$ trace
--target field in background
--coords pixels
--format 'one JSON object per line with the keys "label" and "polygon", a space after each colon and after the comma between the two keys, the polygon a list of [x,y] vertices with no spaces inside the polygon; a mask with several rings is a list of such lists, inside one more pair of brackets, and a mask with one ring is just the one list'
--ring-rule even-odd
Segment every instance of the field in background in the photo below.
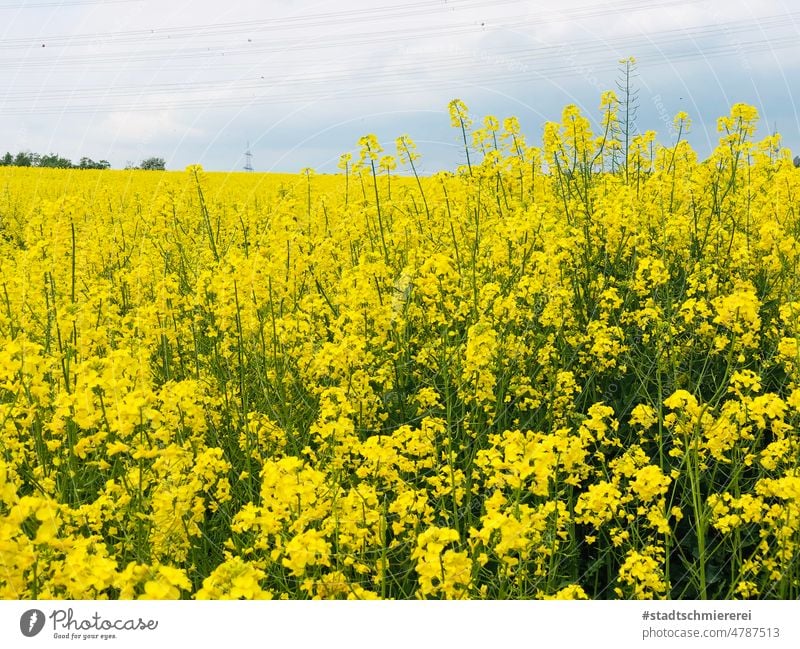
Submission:
{"label": "field in background", "polygon": [[416,178],[414,142],[402,137],[391,159],[372,136],[363,138],[356,158],[343,157],[338,176],[204,173],[198,166],[181,173],[0,169],[0,598],[370,598],[796,598],[800,596],[799,323],[800,177],[775,137],[753,144],[755,110],[738,104],[720,123],[720,147],[704,162],[679,138],[689,121],[677,116],[677,142],[665,149],[649,134],[627,137],[616,118],[617,99],[604,94],[600,134],[573,106],[545,129],[542,148],[529,147],[514,119],[473,124],[460,101],[450,105],[453,124],[466,149],[459,172]]}

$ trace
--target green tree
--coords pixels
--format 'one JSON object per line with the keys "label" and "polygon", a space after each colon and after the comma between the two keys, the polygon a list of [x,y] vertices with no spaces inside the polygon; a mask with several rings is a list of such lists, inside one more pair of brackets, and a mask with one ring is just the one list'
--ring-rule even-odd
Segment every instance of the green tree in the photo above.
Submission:
{"label": "green tree", "polygon": [[32,164],[32,155],[28,152],[19,152],[14,159],[14,165],[21,167],[30,167]]}
{"label": "green tree", "polygon": [[70,160],[57,154],[49,154],[47,155],[42,155],[39,159],[38,166],[45,168],[72,168],[73,164]]}
{"label": "green tree", "polygon": [[165,163],[164,158],[152,157],[144,160],[140,163],[139,168],[143,170],[165,170]]}
{"label": "green tree", "polygon": [[78,167],[81,169],[107,169],[111,166],[109,162],[105,160],[101,160],[97,162],[87,157],[82,157],[79,162]]}

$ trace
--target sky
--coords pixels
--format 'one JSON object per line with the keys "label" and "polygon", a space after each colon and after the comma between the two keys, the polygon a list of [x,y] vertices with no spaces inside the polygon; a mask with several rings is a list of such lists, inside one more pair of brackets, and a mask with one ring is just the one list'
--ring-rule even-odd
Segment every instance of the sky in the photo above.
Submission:
{"label": "sky", "polygon": [[660,143],[671,143],[674,114],[686,110],[693,122],[688,139],[704,158],[719,140],[715,121],[739,101],[754,105],[761,116],[759,138],[778,130],[792,155],[800,152],[800,7],[792,0],[490,0],[340,0],[333,2],[294,0],[0,0],[0,151],[54,153],[77,161],[81,156],[107,160],[117,169],[152,156],[165,158],[168,170],[198,163],[208,170],[241,171],[249,158],[257,171],[296,172],[304,168],[334,173],[340,154],[356,150],[359,137],[373,132],[391,154],[396,136],[407,133],[417,144],[423,174],[456,167],[461,161],[460,134],[450,126],[447,102],[460,97],[477,122],[486,115],[517,116],[530,145],[539,145],[544,122],[558,121],[565,105],[576,104],[597,125],[601,93],[617,84],[621,58],[636,58],[634,86],[638,91],[637,130],[657,130]]}

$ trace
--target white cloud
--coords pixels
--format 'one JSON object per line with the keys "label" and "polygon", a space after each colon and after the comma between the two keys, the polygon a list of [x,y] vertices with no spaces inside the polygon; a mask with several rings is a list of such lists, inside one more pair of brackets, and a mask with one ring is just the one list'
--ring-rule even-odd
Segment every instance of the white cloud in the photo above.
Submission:
{"label": "white cloud", "polygon": [[99,122],[98,129],[115,140],[122,144],[152,143],[165,138],[183,138],[206,137],[207,133],[204,129],[187,125],[177,118],[176,113],[172,111],[134,112],[115,112],[103,117]]}
{"label": "white cloud", "polygon": [[[652,99],[658,95],[663,111],[689,110],[695,120],[698,143],[709,148],[713,143],[713,121],[734,100],[752,101],[773,121],[781,122],[787,145],[800,149],[800,124],[789,79],[796,69],[798,17],[787,0],[615,0],[601,3],[584,0],[540,1],[408,0],[321,2],[234,2],[144,0],[123,4],[16,10],[0,29],[0,148],[27,146],[110,159],[116,167],[142,153],[165,155],[176,168],[198,160],[211,169],[239,166],[248,139],[262,166],[292,170],[305,153],[307,166],[325,165],[332,152],[350,150],[358,134],[375,131],[389,139],[402,132],[443,142],[450,138],[446,101],[460,95],[476,113],[518,114],[534,140],[543,120],[557,118],[564,104],[574,102],[594,114],[600,90],[614,86],[616,59],[633,53],[640,59],[641,117],[651,129],[664,122]],[[448,164],[447,147],[437,147],[432,161]]]}

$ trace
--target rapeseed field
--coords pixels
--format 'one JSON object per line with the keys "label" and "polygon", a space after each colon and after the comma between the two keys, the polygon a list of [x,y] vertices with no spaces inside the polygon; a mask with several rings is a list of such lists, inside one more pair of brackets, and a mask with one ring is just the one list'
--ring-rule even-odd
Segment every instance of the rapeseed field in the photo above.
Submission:
{"label": "rapeseed field", "polygon": [[420,176],[420,153],[408,135],[390,145],[367,135],[334,175],[221,174],[191,166],[184,172],[0,169],[0,597],[7,599],[436,598],[786,598],[800,597],[800,272],[800,176],[776,134],[756,143],[757,111],[739,103],[718,121],[719,145],[702,161],[685,140],[690,118],[679,113],[671,144],[658,144],[655,133],[623,134],[616,95],[605,93],[596,129],[574,105],[545,127],[540,146],[529,145],[516,118],[474,121],[462,101],[449,104],[464,163],[457,171]]}

